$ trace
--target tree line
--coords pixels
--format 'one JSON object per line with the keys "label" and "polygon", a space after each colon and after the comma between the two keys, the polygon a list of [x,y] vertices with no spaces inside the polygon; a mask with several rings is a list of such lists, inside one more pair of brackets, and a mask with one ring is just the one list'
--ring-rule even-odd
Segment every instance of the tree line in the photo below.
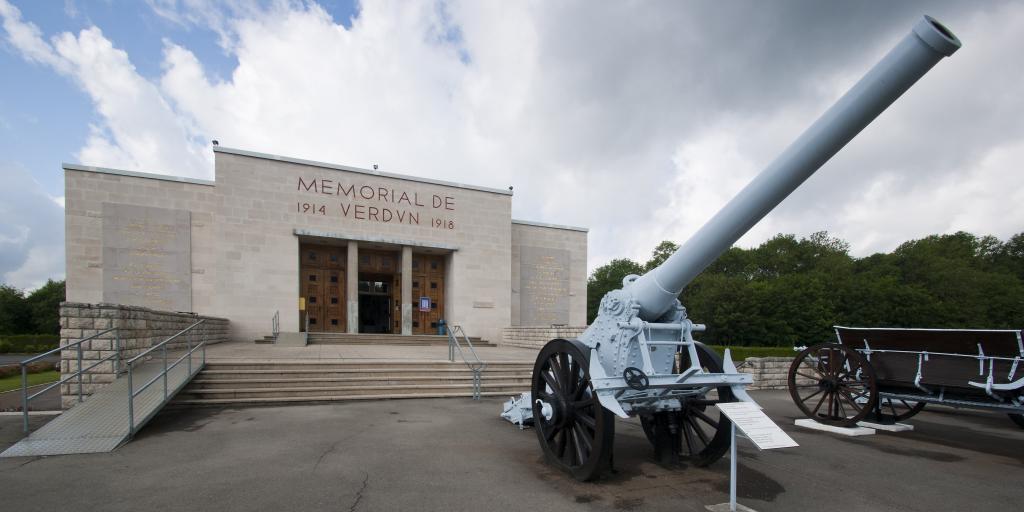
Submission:
{"label": "tree line", "polygon": [[[1004,242],[993,236],[978,236],[964,232],[946,235],[934,235],[904,243],[891,252],[856,258],[849,255],[849,244],[822,231],[805,238],[782,233],[752,249],[730,248],[681,292],[680,298],[693,322],[707,324],[707,330],[700,339],[709,344],[743,346],[785,346],[806,345],[834,339],[831,326],[953,328],[1024,328],[1024,233],[1016,234]],[[645,264],[621,258],[595,269],[588,279],[588,321],[593,321],[603,294],[620,287],[623,276],[641,274],[656,267],[678,248],[673,242],[660,243]]]}
{"label": "tree line", "polygon": [[27,294],[22,290],[6,284],[0,284],[0,335],[45,334],[59,335],[60,331],[59,310],[59,303],[65,300],[65,281],[48,280],[46,284]]}

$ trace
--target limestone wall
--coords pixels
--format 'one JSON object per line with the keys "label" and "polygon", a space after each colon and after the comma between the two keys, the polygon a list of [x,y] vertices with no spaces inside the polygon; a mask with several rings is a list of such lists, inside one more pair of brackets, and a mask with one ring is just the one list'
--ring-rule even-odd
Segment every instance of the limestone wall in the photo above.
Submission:
{"label": "limestone wall", "polygon": [[[179,332],[200,319],[206,321],[194,330],[191,339],[195,344],[204,341],[209,344],[217,343],[228,340],[228,320],[221,318],[202,316],[196,314],[159,311],[141,307],[102,303],[96,304],[72,302],[63,302],[60,307],[61,347],[113,327],[118,329],[82,344],[82,367],[87,368],[98,361],[115,354],[115,350],[119,345],[121,362],[133,357],[150,347]],[[101,386],[115,380],[115,364],[112,360],[101,363],[83,376],[83,394],[88,395]],[[77,347],[61,351],[61,374],[64,378],[78,369],[78,352]],[[72,380],[62,386],[61,392],[63,407],[70,407],[77,399],[77,380]],[[183,337],[168,345],[171,350],[179,350],[186,347],[189,340]]]}
{"label": "limestone wall", "polygon": [[587,229],[550,225],[517,220],[512,220],[511,255],[512,277],[511,302],[511,326],[547,325],[554,324],[581,325],[586,323],[587,243]]}
{"label": "limestone wall", "polygon": [[[740,372],[753,375],[754,383],[749,389],[755,390],[770,389],[788,389],[788,372],[794,357],[749,357],[742,364],[738,364]],[[560,338],[566,339],[578,337],[587,328],[570,326],[566,327],[508,327],[502,330],[501,346],[539,349],[550,340]],[[813,383],[809,379],[798,377],[798,384],[804,384]]]}
{"label": "limestone wall", "polygon": [[500,344],[504,346],[539,349],[550,340],[558,338],[569,339],[578,337],[587,327],[585,326],[516,326],[503,328]]}
{"label": "limestone wall", "polygon": [[[753,375],[755,384],[749,389],[788,389],[787,381],[789,368],[795,358],[791,357],[750,357],[745,360],[744,365],[740,368],[741,372]],[[811,383],[810,379],[799,378],[799,384]]]}

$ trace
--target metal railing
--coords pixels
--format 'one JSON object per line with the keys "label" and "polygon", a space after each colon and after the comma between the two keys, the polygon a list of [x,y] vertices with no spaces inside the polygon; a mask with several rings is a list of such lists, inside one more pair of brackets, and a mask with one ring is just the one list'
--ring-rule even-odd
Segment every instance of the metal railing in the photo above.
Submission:
{"label": "metal railing", "polygon": [[[206,347],[205,332],[203,338],[198,344],[194,344],[194,329],[205,322],[205,319],[201,319],[179,332],[126,361],[128,385],[129,438],[133,437],[137,429],[134,414],[135,398],[160,379],[163,383],[163,396],[161,404],[139,422],[140,427],[154,414],[160,410],[167,401],[196,374],[205,366],[206,356]],[[161,351],[163,363],[162,371],[136,390],[133,385],[133,379],[135,364],[158,349]],[[186,353],[171,364],[168,364],[167,345],[174,340],[186,334]],[[187,359],[187,369],[188,375],[176,389],[170,390],[168,386],[168,372]],[[194,352],[202,348],[202,358],[199,364],[194,368],[192,362]]]}
{"label": "metal railing", "polygon": [[[50,390],[73,379],[77,379],[77,388],[78,402],[83,402],[83,373],[107,361],[114,359],[114,366],[115,376],[120,370],[120,334],[117,328],[109,328],[82,339],[37,355],[20,362],[22,394],[23,429],[26,434],[29,430],[29,401]],[[46,387],[42,390],[30,395],[28,394],[27,369],[28,365],[48,355],[61,351],[70,349],[74,346],[77,350],[77,370],[71,374]],[[114,333],[114,353],[97,361],[87,368],[82,368],[83,360],[82,344],[112,332]]]}
{"label": "metal railing", "polygon": [[275,341],[276,341],[280,332],[280,326],[279,322],[280,322],[279,310],[275,312],[272,318],[272,335]]}
{"label": "metal railing", "polygon": [[[481,396],[482,374],[487,365],[478,356],[469,338],[459,325],[449,325],[447,330],[449,345],[449,361],[454,362],[456,350],[458,352],[463,361],[473,374],[473,400],[479,400]],[[459,340],[460,334],[468,347],[473,359],[472,361],[467,358],[461,347]]]}

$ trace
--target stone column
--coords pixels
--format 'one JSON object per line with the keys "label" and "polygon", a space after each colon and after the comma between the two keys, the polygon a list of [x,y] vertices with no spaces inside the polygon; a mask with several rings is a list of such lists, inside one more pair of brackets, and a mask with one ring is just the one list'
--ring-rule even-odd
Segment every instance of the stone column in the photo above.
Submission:
{"label": "stone column", "polygon": [[402,325],[402,335],[411,335],[412,333],[412,267],[412,248],[409,246],[402,246],[401,269],[401,303]]}
{"label": "stone column", "polygon": [[358,281],[359,273],[358,243],[354,241],[348,241],[347,246],[346,287],[347,309],[346,325],[348,333],[358,333],[359,321]]}

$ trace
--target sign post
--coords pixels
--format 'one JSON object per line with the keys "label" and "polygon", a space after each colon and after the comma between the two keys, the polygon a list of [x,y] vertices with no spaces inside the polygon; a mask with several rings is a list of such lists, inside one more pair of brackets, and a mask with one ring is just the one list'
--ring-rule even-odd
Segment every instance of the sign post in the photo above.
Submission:
{"label": "sign post", "polygon": [[761,450],[799,446],[796,442],[776,425],[761,409],[756,403],[749,402],[716,403],[717,408],[731,421],[730,471],[729,503],[709,506],[705,508],[714,511],[723,511],[736,512],[737,510],[752,511],[750,508],[737,504],[736,497],[737,475],[737,428]]}

